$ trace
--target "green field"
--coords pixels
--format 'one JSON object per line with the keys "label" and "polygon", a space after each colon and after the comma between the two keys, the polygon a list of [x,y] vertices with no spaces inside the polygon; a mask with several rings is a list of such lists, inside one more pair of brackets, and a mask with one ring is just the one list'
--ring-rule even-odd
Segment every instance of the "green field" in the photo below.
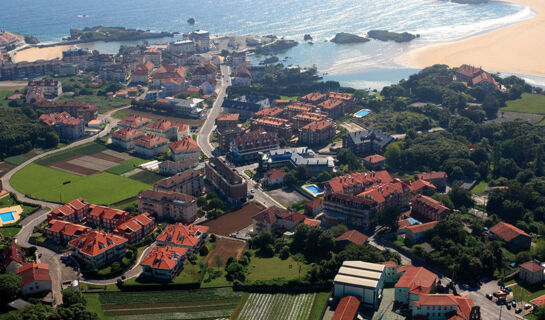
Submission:
{"label": "green field", "polygon": [[310,317],[309,316],[309,320],[321,320],[322,318],[322,313],[325,308],[326,308],[328,297],[329,299],[330,293],[331,292],[321,292],[317,294],[313,304]]}
{"label": "green field", "polygon": [[64,150],[44,157],[35,161],[35,163],[46,166],[61,161],[66,160],[70,158],[82,155],[92,155],[99,152],[103,151],[107,149],[104,145],[93,142],[92,142]]}
{"label": "green field", "polygon": [[3,160],[13,165],[17,166],[23,163],[28,160],[28,159],[21,155],[17,155],[17,156],[8,157]]}
{"label": "green field", "polygon": [[484,194],[485,190],[488,188],[488,184],[484,181],[481,181],[471,189],[471,192],[475,194],[480,195]]}
{"label": "green field", "polygon": [[0,230],[0,232],[4,238],[8,237],[12,237],[14,236],[20,231],[21,227],[1,227]]}
{"label": "green field", "polygon": [[[67,181],[71,181],[74,183],[84,178],[84,177],[58,170],[31,163],[23,168],[13,175],[11,182],[12,186],[17,190],[27,195],[32,195],[43,190],[50,190],[62,186],[63,182]],[[58,195],[55,200],[58,201]]]}
{"label": "green field", "polygon": [[521,99],[506,101],[506,107],[500,109],[500,111],[507,111],[524,113],[539,114],[545,114],[545,95],[535,94],[523,93]]}
{"label": "green field", "polygon": [[119,165],[118,165],[108,169],[104,172],[108,172],[113,174],[120,175],[130,171],[134,169],[140,165],[140,164],[148,162],[149,160],[142,159],[138,158],[132,158],[130,159],[122,161]]}
{"label": "green field", "polygon": [[291,256],[287,260],[283,260],[276,256],[269,258],[260,258],[253,255],[248,269],[249,273],[247,277],[248,281],[265,280],[278,279],[282,278],[286,280],[290,280],[304,277],[310,269],[310,265],[306,265],[303,263],[295,261]]}
{"label": "green field", "polygon": [[304,320],[308,320],[316,295],[315,293],[299,294],[262,294],[252,293],[249,297],[242,309],[237,319],[243,320],[247,319],[276,319],[281,320],[285,319]]}
{"label": "green field", "polygon": [[113,109],[121,107],[130,104],[131,100],[129,99],[123,99],[119,98],[109,97],[90,95],[81,95],[71,98],[63,98],[59,101],[68,101],[73,100],[84,101],[98,106],[98,112],[102,114]]}

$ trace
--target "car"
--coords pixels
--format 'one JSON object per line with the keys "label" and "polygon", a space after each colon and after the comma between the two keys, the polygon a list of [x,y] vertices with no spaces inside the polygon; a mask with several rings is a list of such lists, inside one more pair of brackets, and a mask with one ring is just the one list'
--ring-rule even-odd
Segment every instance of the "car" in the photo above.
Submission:
{"label": "car", "polygon": [[492,300],[492,295],[488,293],[487,292],[486,297],[487,299]]}
{"label": "car", "polygon": [[517,305],[515,300],[512,300],[511,305],[512,303],[512,306],[516,308]]}
{"label": "car", "polygon": [[510,304],[506,304],[506,308],[509,310],[511,310],[511,305]]}
{"label": "car", "polygon": [[508,293],[511,293],[512,291],[512,289],[508,287],[503,288],[506,289],[504,291]]}
{"label": "car", "polygon": [[500,282],[499,280],[497,284],[499,285],[497,286],[503,287],[504,286],[504,282],[500,280]]}
{"label": "car", "polygon": [[524,307],[525,310],[530,309],[532,306],[529,304],[525,304]]}
{"label": "car", "polygon": [[251,193],[255,193],[255,190],[251,190]]}
{"label": "car", "polygon": [[521,313],[522,312],[522,308],[518,308],[514,311],[517,313]]}

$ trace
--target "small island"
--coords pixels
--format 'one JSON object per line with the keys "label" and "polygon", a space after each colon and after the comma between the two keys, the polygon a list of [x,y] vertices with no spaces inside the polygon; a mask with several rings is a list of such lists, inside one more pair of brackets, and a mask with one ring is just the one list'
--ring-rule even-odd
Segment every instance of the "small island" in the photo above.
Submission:
{"label": "small island", "polygon": [[273,64],[279,62],[279,58],[276,56],[272,56],[265,59],[259,63],[260,65]]}
{"label": "small island", "polygon": [[309,34],[305,34],[304,37],[304,41],[312,41],[313,39],[311,35]]}
{"label": "small island", "polygon": [[168,37],[173,37],[175,34],[168,32],[161,32],[159,33],[133,29],[128,29],[121,27],[110,27],[97,26],[89,28],[85,28],[81,30],[77,29],[70,29],[70,36],[67,40],[88,42],[97,41],[116,41],[137,40]]}
{"label": "small island", "polygon": [[190,25],[194,25],[195,23],[195,19],[193,18],[189,18],[187,21],[188,24]]}
{"label": "small island", "polygon": [[460,4],[481,4],[488,3],[488,0],[452,0],[452,2]]}
{"label": "small island", "polygon": [[353,34],[342,32],[341,33],[337,33],[334,38],[329,41],[336,43],[337,44],[343,44],[360,43],[364,43],[370,41],[368,38],[363,37]]}
{"label": "small island", "polygon": [[255,48],[254,51],[256,54],[269,55],[277,53],[289,49],[298,45],[298,42],[293,40],[280,39],[264,45],[261,45]]}
{"label": "small island", "polygon": [[419,35],[409,34],[411,33],[406,32],[400,33],[392,32],[385,30],[372,30],[367,33],[368,37],[377,40],[384,41],[407,42],[419,37]]}

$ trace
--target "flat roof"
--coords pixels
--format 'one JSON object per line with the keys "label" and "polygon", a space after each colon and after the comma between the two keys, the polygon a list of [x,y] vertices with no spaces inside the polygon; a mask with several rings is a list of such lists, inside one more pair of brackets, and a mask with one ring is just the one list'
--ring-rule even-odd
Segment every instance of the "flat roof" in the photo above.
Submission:
{"label": "flat roof", "polygon": [[341,267],[338,272],[338,274],[355,277],[368,279],[372,280],[376,280],[378,281],[382,277],[382,273],[381,272],[377,272],[366,270],[351,268],[345,267]]}
{"label": "flat roof", "polygon": [[366,288],[376,289],[378,286],[378,281],[374,280],[367,279],[349,276],[343,275],[338,274],[334,279],[334,284],[343,284],[352,286],[356,286]]}
{"label": "flat roof", "polygon": [[342,266],[347,267],[365,270],[368,270],[378,272],[383,272],[385,267],[384,266],[384,265],[366,262],[360,261],[344,261]]}

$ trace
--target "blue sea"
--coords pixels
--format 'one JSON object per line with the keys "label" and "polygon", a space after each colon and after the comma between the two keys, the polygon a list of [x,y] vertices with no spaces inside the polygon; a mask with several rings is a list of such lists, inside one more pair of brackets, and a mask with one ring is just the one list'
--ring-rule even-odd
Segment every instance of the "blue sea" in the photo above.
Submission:
{"label": "blue sea", "polygon": [[[99,25],[128,27],[156,31],[185,32],[197,29],[209,30],[213,35],[265,35],[272,34],[299,41],[300,45],[283,53],[280,58],[288,57],[285,63],[304,66],[317,66],[327,79],[339,80],[344,84],[359,87],[379,87],[406,77],[415,71],[395,64],[394,58],[410,50],[431,44],[462,39],[486,32],[533,17],[535,13],[527,7],[500,1],[491,1],[485,4],[467,5],[438,0],[417,0],[405,1],[383,0],[233,0],[70,0],[0,0],[0,28],[8,31],[35,35],[41,42],[56,42],[69,34],[70,28],[81,28]],[[371,29],[384,29],[400,32],[405,31],[420,35],[419,39],[403,44],[373,41],[364,44],[348,45],[337,45],[325,41],[332,38],[337,32],[348,32],[363,35]],[[116,52],[119,43],[98,45],[101,51]],[[311,34],[314,39],[314,46],[303,42],[303,34]],[[186,20],[192,16],[197,22],[194,26],[187,25]]]}

